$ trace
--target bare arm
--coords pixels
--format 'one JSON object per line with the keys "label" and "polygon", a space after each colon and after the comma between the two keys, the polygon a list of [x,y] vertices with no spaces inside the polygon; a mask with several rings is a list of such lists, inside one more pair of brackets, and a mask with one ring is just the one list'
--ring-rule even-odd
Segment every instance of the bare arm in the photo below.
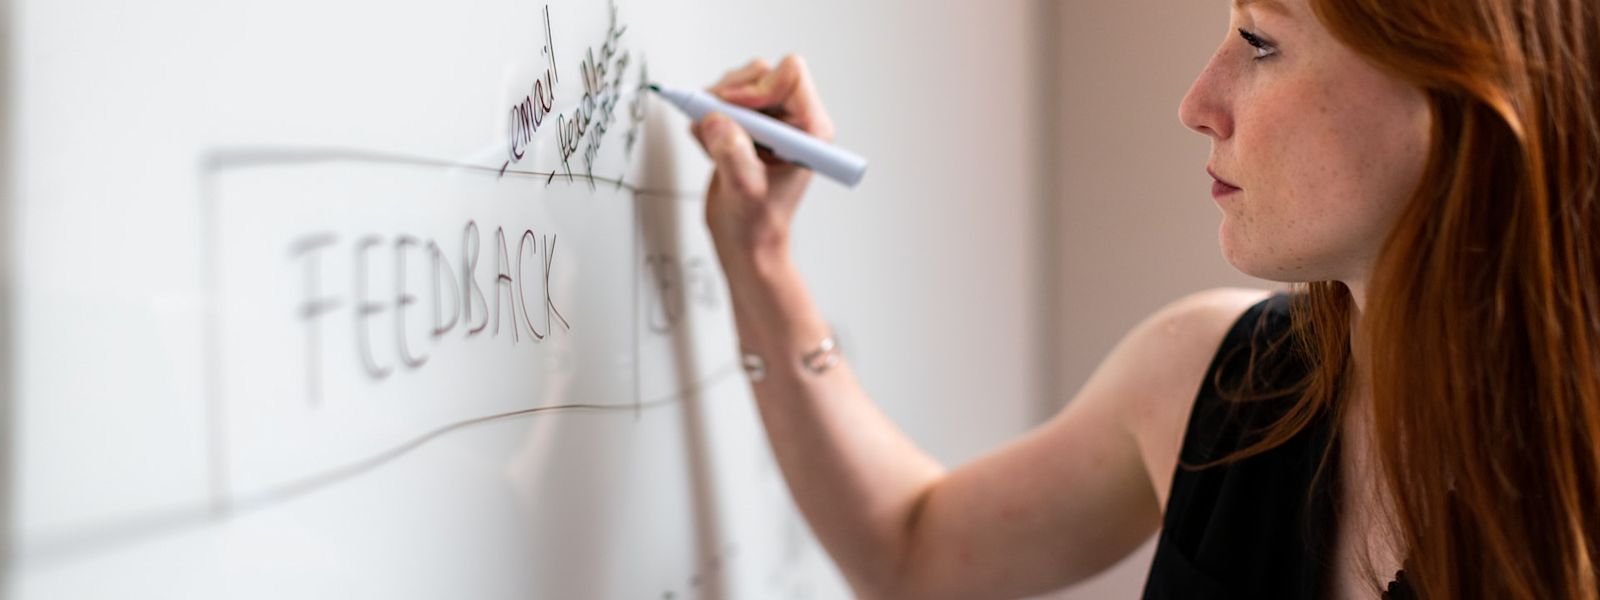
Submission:
{"label": "bare arm", "polygon": [[1127,555],[1158,528],[1190,411],[1205,372],[1227,329],[1245,309],[1267,294],[1253,290],[1214,290],[1179,299],[1137,325],[1108,355],[1060,414],[1015,442],[959,468],[929,488],[905,548],[905,566],[896,587],[904,598],[983,598],[1016,597],[1060,588],[1098,573]]}
{"label": "bare arm", "polygon": [[[870,598],[980,598],[1014,597],[1054,589],[1098,572],[1130,551],[1156,529],[1190,401],[1228,323],[1260,294],[1231,291],[1199,295],[1177,302],[1128,334],[1063,413],[1020,440],[950,473],[911,443],[869,400],[846,363],[817,376],[804,370],[799,359],[829,333],[788,256],[788,227],[810,172],[758,158],[747,136],[728,119],[709,118],[694,131],[717,165],[708,196],[706,217],[727,277],[741,346],[767,360],[767,377],[752,385],[768,437],[800,510],[859,595]],[[712,90],[727,100],[758,108],[775,109],[794,125],[828,139],[833,130],[800,60],[791,57],[775,68],[759,61],[731,73]]]}
{"label": "bare arm", "polygon": [[[767,377],[753,387],[770,443],[800,510],[857,592],[871,597],[893,588],[915,506],[923,492],[943,477],[944,469],[914,446],[866,397],[846,363],[818,376],[805,372],[799,359],[830,334],[788,256],[788,226],[811,174],[808,170],[758,157],[748,136],[729,119],[714,114],[695,126],[694,132],[717,166],[708,190],[706,219],[728,280],[741,348],[765,358]],[[760,60],[732,72],[710,91],[728,101],[780,113],[790,124],[829,140],[833,130],[800,59],[790,56],[775,68]]]}

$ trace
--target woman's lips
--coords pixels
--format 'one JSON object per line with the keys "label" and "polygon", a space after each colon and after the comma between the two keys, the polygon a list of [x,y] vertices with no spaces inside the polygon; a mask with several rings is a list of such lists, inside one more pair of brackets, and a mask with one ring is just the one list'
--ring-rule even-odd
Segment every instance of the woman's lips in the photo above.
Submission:
{"label": "woman's lips", "polygon": [[1214,180],[1212,191],[1213,199],[1219,199],[1224,196],[1240,191],[1242,189],[1235,186],[1220,177],[1216,175],[1214,171],[1208,167],[1207,172]]}
{"label": "woman's lips", "polygon": [[1231,194],[1240,191],[1240,188],[1235,187],[1219,180],[1214,182],[1212,189],[1212,194],[1214,198],[1220,198]]}

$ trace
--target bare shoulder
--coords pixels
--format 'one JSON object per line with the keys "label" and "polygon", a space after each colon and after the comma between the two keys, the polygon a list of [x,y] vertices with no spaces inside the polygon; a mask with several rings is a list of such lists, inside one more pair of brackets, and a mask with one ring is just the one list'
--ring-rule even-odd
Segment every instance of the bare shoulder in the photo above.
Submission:
{"label": "bare shoulder", "polygon": [[1245,311],[1271,295],[1269,290],[1219,288],[1196,293],[1179,299],[1158,310],[1130,331],[1106,359],[1096,377],[1106,376],[1105,384],[1117,388],[1116,396],[1122,398],[1121,421],[1136,441],[1148,475],[1164,508],[1190,411],[1207,369],[1227,332]]}
{"label": "bare shoulder", "polygon": [[1126,362],[1136,366],[1143,375],[1131,380],[1150,384],[1150,391],[1167,391],[1174,386],[1182,387],[1186,393],[1193,393],[1227,331],[1247,309],[1270,296],[1271,291],[1239,288],[1218,288],[1192,294],[1174,301],[1153,313],[1129,332],[1108,357],[1107,362]]}

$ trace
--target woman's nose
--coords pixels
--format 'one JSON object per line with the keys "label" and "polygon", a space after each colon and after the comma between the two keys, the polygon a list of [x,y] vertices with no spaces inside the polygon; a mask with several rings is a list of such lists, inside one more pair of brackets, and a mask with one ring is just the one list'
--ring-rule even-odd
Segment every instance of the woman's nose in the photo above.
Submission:
{"label": "woman's nose", "polygon": [[1190,129],[1217,140],[1229,138],[1232,129],[1231,116],[1226,99],[1224,83],[1231,78],[1224,72],[1219,63],[1220,49],[1195,80],[1183,99],[1179,108],[1179,117],[1181,122]]}

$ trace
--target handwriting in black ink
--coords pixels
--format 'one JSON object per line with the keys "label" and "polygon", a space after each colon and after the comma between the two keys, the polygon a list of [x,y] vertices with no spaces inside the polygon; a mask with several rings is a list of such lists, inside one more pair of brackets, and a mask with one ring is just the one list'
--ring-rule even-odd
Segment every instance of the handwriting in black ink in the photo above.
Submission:
{"label": "handwriting in black ink", "polygon": [[536,133],[556,107],[555,86],[560,81],[554,46],[549,7],[545,5],[543,13],[543,25],[545,41],[541,51],[547,61],[543,76],[534,81],[530,92],[511,108],[508,129],[508,159],[501,168],[502,172],[512,164],[521,161],[525,154],[527,145],[531,144]]}

